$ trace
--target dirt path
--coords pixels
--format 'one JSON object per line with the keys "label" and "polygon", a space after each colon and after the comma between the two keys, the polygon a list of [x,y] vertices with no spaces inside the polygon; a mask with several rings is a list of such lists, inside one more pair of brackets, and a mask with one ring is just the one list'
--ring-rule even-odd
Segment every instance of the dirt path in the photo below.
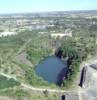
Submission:
{"label": "dirt path", "polygon": [[[53,89],[48,88],[50,89],[42,88],[37,88],[27,84],[20,82],[22,84],[20,85],[27,89],[33,90],[34,91],[38,91],[42,92],[46,90],[49,92],[64,93],[66,92],[67,93],[72,93],[77,91],[72,91],[74,90],[70,91],[65,90],[67,91],[63,90],[59,90]],[[4,76],[8,78],[12,78],[17,81],[19,80],[15,79],[17,78],[6,74],[2,72],[0,72],[0,75]]]}
{"label": "dirt path", "polygon": [[13,98],[5,96],[0,96],[0,100],[15,100],[17,99]]}
{"label": "dirt path", "polygon": [[16,55],[23,51],[24,49],[27,45],[32,39],[30,39],[25,43],[24,44],[21,48],[20,48],[16,54]]}

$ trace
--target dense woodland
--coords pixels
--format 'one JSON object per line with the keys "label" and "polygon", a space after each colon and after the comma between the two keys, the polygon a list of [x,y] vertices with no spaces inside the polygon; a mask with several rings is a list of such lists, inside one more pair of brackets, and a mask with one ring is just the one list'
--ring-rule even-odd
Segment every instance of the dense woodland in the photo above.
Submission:
{"label": "dense woodland", "polygon": [[[63,43],[61,47],[62,55],[63,58],[67,58],[66,57],[68,58],[69,71],[67,75],[66,80],[65,78],[62,84],[62,86],[70,87],[70,84],[71,86],[73,82],[77,75],[77,73],[79,70],[80,64],[84,61],[89,57],[95,56],[97,53],[96,37],[96,32],[95,35],[93,31],[93,34],[91,31],[90,36],[86,36],[82,33],[83,34],[78,37],[75,35],[74,37],[70,38],[67,37],[65,38]],[[79,34],[78,32],[77,36]]]}

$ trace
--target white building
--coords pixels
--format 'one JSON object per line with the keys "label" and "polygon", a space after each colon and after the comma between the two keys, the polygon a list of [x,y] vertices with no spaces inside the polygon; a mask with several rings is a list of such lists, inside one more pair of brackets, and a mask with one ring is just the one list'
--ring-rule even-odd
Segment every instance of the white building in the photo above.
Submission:
{"label": "white building", "polygon": [[1,32],[0,35],[0,37],[3,37],[13,35],[17,34],[17,32]]}
{"label": "white building", "polygon": [[73,37],[72,36],[72,31],[69,29],[68,29],[63,33],[51,33],[51,37],[55,38],[60,37],[61,38],[65,36]]}

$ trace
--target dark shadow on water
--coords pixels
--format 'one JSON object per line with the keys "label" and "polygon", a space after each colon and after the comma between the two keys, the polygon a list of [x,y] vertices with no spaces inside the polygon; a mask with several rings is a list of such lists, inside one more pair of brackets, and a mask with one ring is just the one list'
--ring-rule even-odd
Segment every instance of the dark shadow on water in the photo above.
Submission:
{"label": "dark shadow on water", "polygon": [[60,86],[63,81],[63,80],[67,75],[68,71],[68,67],[66,67],[62,69],[59,74],[57,79],[58,79],[56,84]]}

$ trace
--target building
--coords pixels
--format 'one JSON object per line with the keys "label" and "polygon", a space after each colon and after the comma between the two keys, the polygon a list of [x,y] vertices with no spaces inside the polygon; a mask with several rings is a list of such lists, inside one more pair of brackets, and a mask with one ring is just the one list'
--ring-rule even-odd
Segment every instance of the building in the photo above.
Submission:
{"label": "building", "polygon": [[67,94],[63,96],[62,95],[62,100],[79,100],[79,95],[77,94],[71,93],[69,93]]}
{"label": "building", "polygon": [[67,31],[66,29],[64,33],[51,33],[51,37],[54,38],[60,37],[61,38],[67,36],[72,37],[72,31],[69,29],[67,29]]}
{"label": "building", "polygon": [[16,32],[1,32],[0,35],[0,37],[3,37],[12,35],[16,35],[18,33]]}

